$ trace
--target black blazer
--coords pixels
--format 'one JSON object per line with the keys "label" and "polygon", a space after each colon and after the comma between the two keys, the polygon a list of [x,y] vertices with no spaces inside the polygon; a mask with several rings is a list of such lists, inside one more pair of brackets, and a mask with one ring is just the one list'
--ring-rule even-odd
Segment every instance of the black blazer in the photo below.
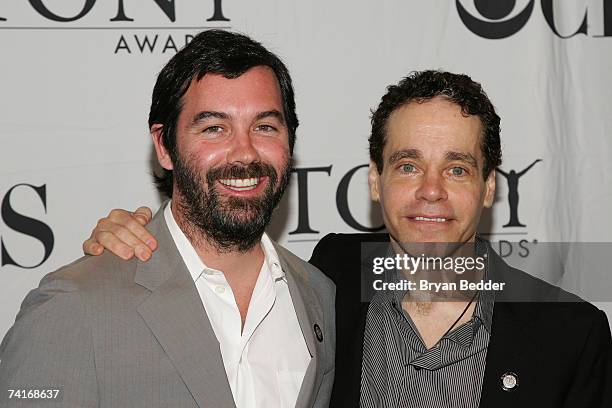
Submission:
{"label": "black blazer", "polygon": [[[480,407],[535,407],[539,408],[554,407],[612,407],[604,393],[611,390],[610,361],[611,337],[606,315],[595,307],[553,286],[509,266],[493,252],[489,250],[493,279],[513,283],[503,292],[497,292],[494,307],[491,337],[487,353]],[[368,303],[361,300],[362,284],[366,288],[372,278],[371,263],[367,254],[362,266],[361,246],[363,242],[389,242],[388,234],[329,234],[318,243],[310,261],[336,283],[336,316],[337,338],[335,380],[330,407],[358,407],[360,386],[363,340]],[[507,372],[516,373],[520,385],[511,391],[503,391],[500,378]],[[504,298],[514,299],[528,293],[539,299],[549,300],[562,298],[565,302],[507,302]]]}

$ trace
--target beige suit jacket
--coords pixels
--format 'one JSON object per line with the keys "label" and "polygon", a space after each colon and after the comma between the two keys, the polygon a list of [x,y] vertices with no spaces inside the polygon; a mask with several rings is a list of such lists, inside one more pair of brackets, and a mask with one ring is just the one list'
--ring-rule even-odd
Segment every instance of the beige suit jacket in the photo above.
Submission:
{"label": "beige suit jacket", "polygon": [[[164,220],[163,211],[159,211],[150,224],[150,230],[158,238],[159,248],[148,262],[124,261],[108,253],[98,257],[85,257],[46,276],[37,288],[28,294],[13,325],[0,346],[0,406],[31,406],[32,401],[14,398],[8,401],[7,389],[61,388],[60,399],[38,401],[42,407],[186,407],[229,408],[235,406],[225,371],[218,343],[194,283],[180,256]],[[334,311],[335,290],[331,281],[318,270],[280,246],[276,245],[305,342],[312,357],[297,400],[297,408],[328,407],[334,374],[335,332]]]}

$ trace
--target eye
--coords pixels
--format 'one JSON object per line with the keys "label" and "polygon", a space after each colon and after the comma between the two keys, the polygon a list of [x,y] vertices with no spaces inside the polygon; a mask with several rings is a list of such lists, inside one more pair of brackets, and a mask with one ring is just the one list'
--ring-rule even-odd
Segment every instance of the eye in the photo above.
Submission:
{"label": "eye", "polygon": [[257,125],[255,128],[256,131],[269,132],[273,132],[277,130],[274,126],[267,124],[259,124],[261,125]]}
{"label": "eye", "polygon": [[451,169],[451,174],[458,177],[463,176],[466,174],[466,170],[464,168],[458,167],[454,167],[452,168]]}
{"label": "eye", "polygon": [[223,131],[223,129],[221,126],[217,125],[212,125],[214,126],[209,126],[204,129],[203,132],[206,133],[219,133]]}
{"label": "eye", "polygon": [[415,171],[415,167],[411,164],[403,164],[401,167],[401,171],[405,173],[411,173]]}

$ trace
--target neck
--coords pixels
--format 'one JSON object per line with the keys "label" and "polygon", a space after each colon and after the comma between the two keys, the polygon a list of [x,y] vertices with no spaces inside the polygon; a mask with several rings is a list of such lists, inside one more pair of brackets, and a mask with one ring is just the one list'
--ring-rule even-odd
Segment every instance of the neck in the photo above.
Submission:
{"label": "neck", "polygon": [[253,274],[257,275],[265,258],[262,246],[259,242],[251,248],[245,251],[240,251],[235,248],[220,248],[205,232],[190,223],[182,213],[178,210],[180,206],[175,204],[174,199],[171,208],[172,213],[179,227],[185,234],[187,238],[195,249],[197,254],[207,267],[213,268],[223,272],[228,280],[231,281],[232,276],[241,275],[244,279],[245,275]]}
{"label": "neck", "polygon": [[[401,278],[414,282],[417,287],[406,293],[405,299],[419,304],[433,302],[466,302],[474,296],[474,290],[461,290],[460,281],[477,282],[483,279],[484,271],[476,268],[476,251],[474,242],[468,242],[461,244],[433,243],[416,243],[400,244],[391,236],[391,244],[395,254],[404,257],[402,266],[397,267]],[[470,261],[467,267],[466,258]]]}

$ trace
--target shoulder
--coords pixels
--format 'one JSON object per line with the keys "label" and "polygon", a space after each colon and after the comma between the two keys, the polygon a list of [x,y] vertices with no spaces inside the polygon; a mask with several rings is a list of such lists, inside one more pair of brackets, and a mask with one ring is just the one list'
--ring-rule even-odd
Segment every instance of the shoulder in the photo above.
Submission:
{"label": "shoulder", "polygon": [[333,282],[315,266],[312,265],[300,258],[284,247],[276,243],[275,244],[275,248],[280,258],[284,260],[289,267],[296,273],[301,274],[310,285],[319,292],[322,291],[327,294],[335,291],[335,286]]}
{"label": "shoulder", "polygon": [[313,250],[312,258],[322,259],[329,258],[334,258],[341,254],[350,254],[361,251],[362,244],[375,243],[384,243],[389,242],[389,235],[385,233],[357,233],[351,234],[335,233],[331,233],[324,236],[317,244]]}
{"label": "shoulder", "polygon": [[[130,272],[135,269],[135,261],[125,261],[113,255],[106,253],[97,257],[85,256],[44,276],[40,282],[38,287],[30,291],[23,301],[16,319],[16,324],[22,319],[29,315],[31,319],[39,315],[57,314],[68,317],[79,315],[84,301],[89,294],[104,291],[114,290],[129,280]],[[44,325],[45,321],[40,322]]]}
{"label": "shoulder", "polygon": [[362,248],[364,244],[373,243],[385,243],[389,241],[389,235],[385,233],[353,233],[349,234],[331,233],[323,237],[315,247],[309,262],[318,268],[335,282],[339,281],[345,270],[359,270],[362,258]]}
{"label": "shoulder", "polygon": [[343,246],[360,245],[361,243],[374,242],[389,242],[389,235],[386,233],[329,233],[322,238],[315,247],[315,251],[318,249],[332,247],[338,248]]}
{"label": "shoulder", "polygon": [[134,257],[132,260],[126,261],[108,252],[104,252],[101,256],[85,256],[44,276],[39,285],[38,290],[55,293],[59,288],[62,292],[91,291],[103,289],[105,282],[116,285],[121,285],[122,282],[133,281],[133,275],[138,261]]}
{"label": "shoulder", "polygon": [[526,325],[535,331],[562,335],[566,338],[580,337],[583,341],[586,335],[594,334],[608,342],[610,341],[609,324],[605,313],[592,304],[569,292],[518,269],[509,266],[500,258],[496,257],[494,270],[496,274],[495,279],[505,282],[506,286],[496,299],[496,303],[504,304],[508,309],[512,309],[516,317],[526,322]]}
{"label": "shoulder", "polygon": [[500,301],[507,302],[546,303],[573,304],[583,304],[589,306],[580,306],[578,309],[597,310],[579,297],[522,270],[513,267],[507,264],[498,254],[493,251],[489,251],[490,267],[491,278],[496,281],[505,283],[504,289],[500,294]]}
{"label": "shoulder", "polygon": [[550,299],[539,303],[529,303],[529,306],[524,308],[525,315],[532,319],[532,323],[545,330],[551,333],[558,333],[564,336],[575,337],[579,337],[585,340],[590,336],[595,335],[596,338],[605,338],[606,342],[610,342],[610,329],[606,314],[594,305],[560,289],[556,288],[555,292],[560,291],[564,293],[560,296],[561,300]]}
{"label": "shoulder", "polygon": [[95,369],[90,314],[87,309],[88,294],[83,292],[95,287],[98,276],[93,264],[105,265],[109,262],[85,257],[80,259],[45,276],[40,283],[39,287],[31,291],[24,300],[13,326],[9,329],[0,346],[0,386],[7,387],[19,384],[64,384],[64,403],[74,406],[93,406],[96,396]]}

